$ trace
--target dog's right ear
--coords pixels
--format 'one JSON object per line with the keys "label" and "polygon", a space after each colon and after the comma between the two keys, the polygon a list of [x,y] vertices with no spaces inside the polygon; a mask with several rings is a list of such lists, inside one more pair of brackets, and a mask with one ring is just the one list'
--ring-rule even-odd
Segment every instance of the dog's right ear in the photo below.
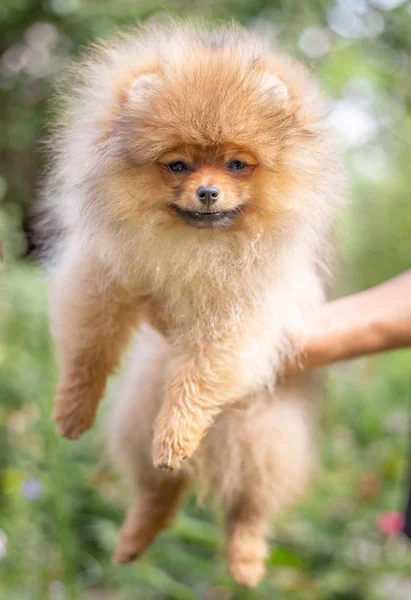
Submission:
{"label": "dog's right ear", "polygon": [[117,98],[102,121],[100,129],[100,148],[101,152],[111,156],[118,156],[124,154],[124,148],[128,145],[124,138],[130,133],[130,118],[133,118],[133,123],[137,120],[144,122],[146,113],[149,107],[152,96],[161,86],[161,79],[158,73],[150,71],[146,71],[136,75],[127,74],[125,78],[120,72],[117,79],[113,77],[113,84],[114,90],[119,90]]}
{"label": "dog's right ear", "polygon": [[128,100],[131,105],[139,105],[143,104],[150,99],[151,94],[160,88],[161,82],[159,75],[155,73],[143,73],[136,77],[128,91]]}
{"label": "dog's right ear", "polygon": [[276,97],[277,99],[284,100],[288,99],[288,90],[286,85],[275,73],[264,73],[259,86],[261,91],[272,95]]}

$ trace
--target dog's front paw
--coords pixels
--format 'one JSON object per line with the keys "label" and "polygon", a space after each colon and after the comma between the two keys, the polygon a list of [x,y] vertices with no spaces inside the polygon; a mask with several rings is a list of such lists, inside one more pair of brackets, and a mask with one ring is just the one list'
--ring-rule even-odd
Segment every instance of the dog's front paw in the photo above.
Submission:
{"label": "dog's front paw", "polygon": [[76,440],[85,432],[90,428],[92,424],[92,420],[85,420],[77,415],[73,414],[71,415],[67,415],[60,417],[53,417],[56,422],[56,428],[58,435],[65,437],[72,440]]}
{"label": "dog's front paw", "polygon": [[53,412],[53,419],[55,420],[58,434],[73,440],[77,439],[92,426],[95,415],[95,411],[90,406],[83,402],[82,403],[68,399],[58,394],[55,402]]}
{"label": "dog's front paw", "polygon": [[171,430],[160,435],[155,436],[152,448],[152,455],[154,467],[172,470],[181,468],[184,460],[192,455],[195,449],[191,450],[189,445],[175,435]]}
{"label": "dog's front paw", "polygon": [[193,455],[199,444],[205,429],[200,426],[198,415],[196,420],[194,416],[183,411],[178,407],[173,407],[168,411],[164,405],[155,425],[152,452],[153,463],[155,467],[169,469],[181,469],[184,460],[189,458]]}

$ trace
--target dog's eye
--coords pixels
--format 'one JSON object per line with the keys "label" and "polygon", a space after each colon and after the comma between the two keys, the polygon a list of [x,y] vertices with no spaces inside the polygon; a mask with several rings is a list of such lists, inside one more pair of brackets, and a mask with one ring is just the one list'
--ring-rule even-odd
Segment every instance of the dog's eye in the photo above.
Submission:
{"label": "dog's eye", "polygon": [[239,160],[231,160],[227,165],[227,169],[231,171],[236,171],[244,169],[247,165],[246,164]]}
{"label": "dog's eye", "polygon": [[180,172],[187,171],[188,167],[186,163],[182,161],[175,161],[168,164],[169,171],[170,170],[174,172]]}

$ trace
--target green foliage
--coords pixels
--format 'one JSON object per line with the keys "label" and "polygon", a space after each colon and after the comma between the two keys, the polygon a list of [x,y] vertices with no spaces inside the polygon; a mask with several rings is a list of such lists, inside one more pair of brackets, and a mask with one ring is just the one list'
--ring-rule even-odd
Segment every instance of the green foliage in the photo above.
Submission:
{"label": "green foliage", "polygon": [[[310,64],[320,77],[330,99],[331,120],[344,135],[351,199],[338,226],[339,278],[334,293],[344,293],[370,286],[410,266],[411,113],[410,96],[411,3],[378,0],[358,2],[239,0],[158,2],[154,0],[2,0],[0,7],[0,233],[6,256],[0,278],[0,598],[15,600],[208,599],[393,600],[411,597],[411,549],[403,539],[382,537],[375,524],[380,511],[403,508],[409,386],[409,352],[402,352],[335,367],[327,374],[321,421],[322,465],[314,491],[300,507],[284,516],[278,525],[268,562],[268,576],[253,593],[236,587],[229,580],[223,560],[220,516],[197,507],[191,498],[172,529],[159,538],[140,561],[129,567],[114,567],[109,560],[125,507],[124,491],[105,460],[97,427],[76,444],[57,438],[49,415],[55,380],[55,368],[49,340],[44,283],[39,268],[22,258],[27,247],[21,221],[35,194],[36,181],[43,162],[39,141],[47,129],[48,102],[52,81],[82,45],[142,19],[160,18],[164,8],[181,17],[201,15],[210,20],[237,20],[252,27],[275,32],[275,43]],[[399,6],[385,11],[389,4]]]}

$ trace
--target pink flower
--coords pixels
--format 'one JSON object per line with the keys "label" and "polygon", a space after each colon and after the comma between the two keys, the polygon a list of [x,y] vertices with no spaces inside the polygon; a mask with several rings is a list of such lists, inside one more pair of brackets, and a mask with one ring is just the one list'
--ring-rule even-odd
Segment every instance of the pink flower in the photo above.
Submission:
{"label": "pink flower", "polygon": [[398,534],[402,532],[404,528],[404,516],[401,512],[395,511],[386,511],[381,514],[377,519],[376,525],[379,532],[384,535],[387,536]]}

